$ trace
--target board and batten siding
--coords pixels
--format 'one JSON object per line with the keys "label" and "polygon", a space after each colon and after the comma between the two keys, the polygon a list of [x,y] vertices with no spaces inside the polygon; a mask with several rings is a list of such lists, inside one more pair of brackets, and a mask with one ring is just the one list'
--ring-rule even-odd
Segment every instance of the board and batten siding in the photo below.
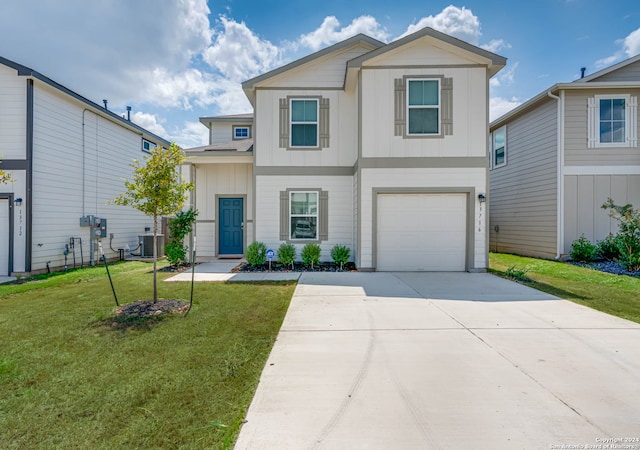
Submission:
{"label": "board and batten siding", "polygon": [[[126,244],[133,250],[138,244],[138,235],[144,234],[144,227],[152,227],[152,220],[134,209],[107,203],[124,191],[124,178],[130,177],[132,170],[130,166],[134,159],[142,159],[141,136],[95,113],[85,109],[83,104],[48,86],[36,81],[34,99],[33,202],[33,230],[32,270],[44,270],[48,261],[51,267],[64,266],[64,246],[69,243],[70,237],[82,237],[85,265],[89,260],[89,227],[80,227],[80,216],[93,215],[107,219],[107,233],[114,233],[113,248],[124,248]],[[107,257],[118,256],[109,249],[108,238],[102,242]],[[77,249],[77,264],[79,264],[79,249]]]}
{"label": "board and batten siding", "polygon": [[[321,261],[331,261],[331,249],[337,244],[349,247],[353,259],[354,253],[354,230],[353,177],[347,176],[259,176],[255,177],[256,189],[256,216],[260,219],[256,224],[256,240],[264,243],[269,248],[277,250],[282,241],[280,239],[280,192],[290,189],[300,190],[311,189],[319,189],[328,192],[328,240],[320,242],[321,252]],[[295,243],[297,251],[296,260],[301,261],[301,252],[305,242]]]}
{"label": "board and batten siding", "polygon": [[[486,105],[487,93],[486,68],[422,68],[418,69],[378,68],[369,70],[365,67],[362,72],[362,97],[360,110],[362,115],[362,157],[486,157],[487,116]],[[410,76],[439,77],[453,78],[453,134],[442,137],[406,138],[394,135],[395,118],[394,109],[395,79],[400,79],[406,75]]]}
{"label": "board and batten siding", "polygon": [[199,213],[196,220],[197,254],[204,257],[213,257],[217,256],[216,227],[216,215],[217,206],[216,195],[230,197],[236,196],[244,198],[244,209],[246,216],[244,217],[245,247],[252,242],[253,232],[253,191],[252,187],[253,171],[253,164],[233,163],[227,164],[197,164],[195,170],[195,178],[198,188],[198,193],[195,206]]}
{"label": "board and batten siding", "polygon": [[[588,148],[587,99],[596,95],[604,95],[629,94],[640,97],[640,89],[630,90],[589,90],[585,92],[579,92],[567,91],[565,97],[565,166],[615,166],[640,165],[640,147],[629,148],[621,147]],[[637,126],[640,130],[640,116],[639,114]]]}
{"label": "board and batten siding", "polygon": [[557,107],[555,100],[550,99],[542,105],[508,123],[506,129],[507,165],[490,170],[490,193],[488,201],[490,209],[490,250],[493,251],[552,258],[557,254]]}
{"label": "board and batten siding", "polygon": [[611,197],[616,204],[622,205],[630,203],[636,207],[640,204],[640,175],[565,175],[565,225],[564,229],[565,237],[564,253],[569,254],[572,242],[583,235],[593,243],[605,239],[610,233],[615,234],[618,229],[618,221],[610,217],[607,210],[600,208]]}
{"label": "board and batten siding", "polygon": [[[357,101],[355,93],[333,90],[257,90],[257,116],[259,120],[254,130],[257,146],[255,154],[256,166],[279,166],[283,167],[296,166],[353,166],[357,158]],[[321,149],[290,149],[280,147],[280,119],[279,108],[280,100],[288,97],[321,97],[329,100],[329,146]]]}
{"label": "board and batten siding", "polygon": [[9,159],[26,159],[26,80],[22,77],[17,77],[17,71],[4,65],[0,64],[0,160]]}

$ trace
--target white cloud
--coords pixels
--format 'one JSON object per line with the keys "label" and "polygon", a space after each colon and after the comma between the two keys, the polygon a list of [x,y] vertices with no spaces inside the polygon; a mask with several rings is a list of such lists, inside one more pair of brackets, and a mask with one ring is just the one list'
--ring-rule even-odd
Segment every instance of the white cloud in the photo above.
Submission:
{"label": "white cloud", "polygon": [[515,71],[517,70],[519,63],[515,62],[499,72],[499,73],[490,79],[490,86],[495,87],[513,84],[515,77]]}
{"label": "white cloud", "polygon": [[203,54],[204,60],[214,69],[218,71],[227,79],[240,82],[272,69],[282,63],[282,50],[267,40],[263,40],[250,30],[243,21],[239,23],[223,16],[220,20],[223,26],[223,30],[215,35],[213,45],[206,49]]}
{"label": "white cloud", "polygon": [[181,128],[172,133],[172,139],[183,149],[202,146],[208,144],[208,129],[199,122],[185,122]]}
{"label": "white cloud", "polygon": [[621,47],[612,55],[600,59],[595,62],[596,69],[601,69],[623,59],[632,57],[640,53],[640,28],[638,28],[622,39],[617,40],[615,43]]}
{"label": "white cloud", "polygon": [[510,99],[506,99],[501,97],[491,97],[489,107],[490,112],[489,115],[490,116],[489,120],[492,121],[500,117],[506,113],[510,111],[521,104],[523,103],[518,99],[514,97]]}
{"label": "white cloud", "polygon": [[305,47],[309,48],[314,51],[362,33],[381,41],[385,41],[390,37],[385,29],[371,16],[365,15],[354,19],[347,27],[340,28],[340,23],[335,16],[327,16],[322,23],[319,28],[309,33],[300,36],[299,43]]}
{"label": "white cloud", "polygon": [[160,120],[157,116],[150,114],[138,111],[133,111],[131,114],[131,121],[143,128],[161,137],[166,138],[168,135],[166,130],[160,122]]}
{"label": "white cloud", "polygon": [[502,39],[495,39],[490,41],[490,42],[486,44],[480,45],[480,47],[491,52],[496,53],[504,49],[508,49],[511,48],[511,45]]}
{"label": "white cloud", "polygon": [[624,51],[628,57],[631,57],[640,54],[640,28],[639,28],[632,32],[624,39],[623,43]]}
{"label": "white cloud", "polygon": [[481,35],[480,26],[480,22],[477,16],[475,16],[471,10],[464,7],[460,8],[450,5],[445,8],[437,15],[424,17],[416,23],[409,26],[404,34],[399,37],[400,38],[426,27],[432,28],[436,30],[450,35],[465,41],[474,45],[478,44]]}

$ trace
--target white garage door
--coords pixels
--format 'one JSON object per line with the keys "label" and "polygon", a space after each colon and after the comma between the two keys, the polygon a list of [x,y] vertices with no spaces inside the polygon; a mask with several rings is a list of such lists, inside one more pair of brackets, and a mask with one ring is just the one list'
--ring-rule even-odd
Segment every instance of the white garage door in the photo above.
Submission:
{"label": "white garage door", "polygon": [[466,256],[466,194],[379,194],[377,198],[377,271],[464,271]]}

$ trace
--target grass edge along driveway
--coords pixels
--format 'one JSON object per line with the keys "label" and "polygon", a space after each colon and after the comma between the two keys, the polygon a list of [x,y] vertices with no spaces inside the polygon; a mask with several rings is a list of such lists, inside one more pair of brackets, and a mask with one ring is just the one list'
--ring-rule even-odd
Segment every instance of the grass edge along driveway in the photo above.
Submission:
{"label": "grass edge along driveway", "polygon": [[[104,267],[94,267],[39,279],[31,283],[0,286],[0,440],[2,449],[88,448],[97,449],[130,448],[230,448],[234,442],[291,299],[296,283],[198,283],[195,287],[194,307],[187,317],[177,316],[154,322],[114,323],[111,313],[115,305]],[[121,304],[152,297],[152,274],[148,263],[127,262],[110,267]],[[189,300],[190,283],[159,283],[159,297]],[[173,274],[158,273],[160,281]]]}
{"label": "grass edge along driveway", "polygon": [[[605,273],[589,268],[576,266],[562,262],[532,258],[508,254],[489,253],[490,267],[489,272],[515,280],[531,287],[594,309],[629,320],[640,323],[640,278]],[[522,273],[523,277],[519,280],[508,274]]]}

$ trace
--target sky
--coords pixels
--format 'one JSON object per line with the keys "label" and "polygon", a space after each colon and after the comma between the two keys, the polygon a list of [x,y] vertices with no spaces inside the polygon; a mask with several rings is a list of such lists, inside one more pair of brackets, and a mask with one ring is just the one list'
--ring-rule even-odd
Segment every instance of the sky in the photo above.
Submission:
{"label": "sky", "polygon": [[570,82],[580,77],[580,68],[585,66],[587,75],[640,53],[640,2],[636,0],[473,0],[455,3],[450,1],[306,0],[84,0],[2,0],[0,10],[0,56],[33,69],[99,105],[107,98],[110,111],[125,115],[127,106],[132,106],[131,119],[137,124],[185,148],[207,145],[207,129],[199,121],[200,117],[251,112],[251,106],[240,88],[242,82],[362,32],[385,43],[428,26],[508,58],[507,66],[492,79],[490,85],[490,113],[491,121],[558,82]]}

